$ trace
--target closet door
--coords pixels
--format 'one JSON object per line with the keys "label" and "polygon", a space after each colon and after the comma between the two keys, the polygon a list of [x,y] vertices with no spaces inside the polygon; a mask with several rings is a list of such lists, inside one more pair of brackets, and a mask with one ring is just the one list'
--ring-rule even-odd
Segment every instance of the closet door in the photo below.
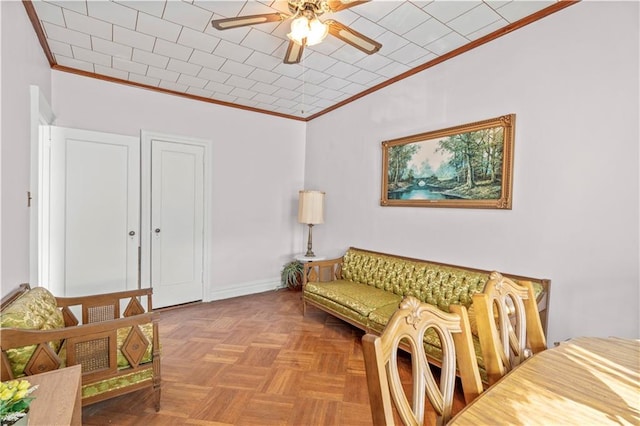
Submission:
{"label": "closet door", "polygon": [[151,145],[151,285],[153,289],[153,307],[162,307],[196,301],[203,299],[204,200],[204,147],[156,138],[151,138]]}
{"label": "closet door", "polygon": [[140,146],[138,137],[134,137],[51,126],[50,189],[50,229],[48,245],[49,275],[49,287],[55,295],[74,296],[120,291],[138,288],[139,265],[138,260],[140,209]]}

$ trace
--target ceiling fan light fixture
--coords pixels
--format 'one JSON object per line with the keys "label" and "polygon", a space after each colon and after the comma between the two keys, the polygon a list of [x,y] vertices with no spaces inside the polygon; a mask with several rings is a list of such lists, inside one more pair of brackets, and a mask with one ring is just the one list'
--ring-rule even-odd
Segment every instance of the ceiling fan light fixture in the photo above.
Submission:
{"label": "ceiling fan light fixture", "polygon": [[324,40],[328,33],[328,26],[316,18],[309,21],[309,32],[307,36],[307,45],[312,46],[319,43]]}
{"label": "ceiling fan light fixture", "polygon": [[[311,46],[320,43],[328,35],[328,26],[315,17],[315,15],[311,18],[304,15],[301,15],[292,20],[291,25],[291,32],[286,36],[291,40],[301,45],[305,44]],[[302,42],[306,39],[305,43]]]}

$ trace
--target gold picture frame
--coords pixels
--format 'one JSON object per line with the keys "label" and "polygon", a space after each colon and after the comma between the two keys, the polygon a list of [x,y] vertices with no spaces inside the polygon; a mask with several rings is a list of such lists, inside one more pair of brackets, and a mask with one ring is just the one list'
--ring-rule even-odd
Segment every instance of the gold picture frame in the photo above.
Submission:
{"label": "gold picture frame", "polygon": [[514,145],[515,113],[499,117],[382,142],[382,184],[380,205],[385,206],[470,208],[512,209],[513,149]]}

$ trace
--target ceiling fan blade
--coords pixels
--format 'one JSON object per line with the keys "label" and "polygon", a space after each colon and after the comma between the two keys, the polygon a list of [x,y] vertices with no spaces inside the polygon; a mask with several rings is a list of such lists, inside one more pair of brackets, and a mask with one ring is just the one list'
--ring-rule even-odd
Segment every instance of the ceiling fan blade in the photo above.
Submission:
{"label": "ceiling fan blade", "polygon": [[329,8],[331,12],[335,12],[356,6],[365,3],[369,2],[371,0],[327,0],[326,3]]}
{"label": "ceiling fan blade", "polygon": [[370,38],[334,20],[328,20],[324,22],[329,26],[329,33],[335,37],[368,54],[372,54],[378,51],[383,45]]}
{"label": "ceiling fan blade", "polygon": [[300,62],[304,48],[304,44],[299,44],[291,40],[290,40],[285,56],[283,63],[287,64],[296,64]]}
{"label": "ceiling fan blade", "polygon": [[228,18],[212,20],[212,26],[219,30],[223,30],[264,23],[281,21],[287,18],[289,16],[279,13],[272,13],[270,14],[265,14],[251,15]]}

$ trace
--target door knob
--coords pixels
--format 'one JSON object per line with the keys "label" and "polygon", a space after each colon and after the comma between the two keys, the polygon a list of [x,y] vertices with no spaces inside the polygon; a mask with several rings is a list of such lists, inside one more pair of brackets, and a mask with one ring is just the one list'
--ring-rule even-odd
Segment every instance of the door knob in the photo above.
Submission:
{"label": "door knob", "polygon": [[160,228],[156,228],[154,232],[157,234],[160,233]]}
{"label": "door knob", "polygon": [[130,231],[129,234],[130,236],[134,236],[135,235],[135,231]]}

